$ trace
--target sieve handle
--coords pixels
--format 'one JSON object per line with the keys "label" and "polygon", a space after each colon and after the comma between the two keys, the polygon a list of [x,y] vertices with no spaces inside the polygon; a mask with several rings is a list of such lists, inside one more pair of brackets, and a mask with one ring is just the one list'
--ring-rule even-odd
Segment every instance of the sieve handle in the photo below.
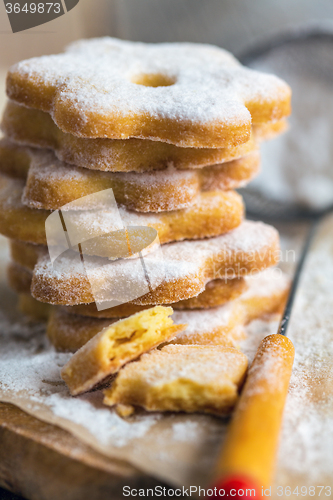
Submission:
{"label": "sieve handle", "polygon": [[[271,484],[283,412],[291,375],[294,356],[294,347],[291,340],[280,334],[274,334],[266,337],[262,340],[250,369],[236,409],[228,429],[227,436],[215,472],[215,480],[212,487],[216,489],[216,498],[229,496],[235,499],[240,498],[248,498],[243,494],[238,495],[237,490],[256,489],[256,494],[248,497],[252,499],[262,498],[262,488],[268,488]],[[225,490],[224,495],[217,493],[221,489]]]}

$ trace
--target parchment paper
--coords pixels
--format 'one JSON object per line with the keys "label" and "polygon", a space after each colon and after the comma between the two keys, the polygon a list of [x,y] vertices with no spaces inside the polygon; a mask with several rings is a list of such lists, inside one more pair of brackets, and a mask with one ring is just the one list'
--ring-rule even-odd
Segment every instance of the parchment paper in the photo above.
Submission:
{"label": "parchment paper", "polygon": [[[112,409],[103,406],[101,392],[97,391],[80,397],[72,398],[60,378],[60,368],[71,355],[55,353],[45,339],[43,326],[29,325],[14,312],[15,296],[2,281],[0,293],[1,304],[0,367],[0,401],[13,403],[38,418],[62,427],[102,454],[129,462],[144,472],[159,478],[173,485],[205,485],[207,481],[223,439],[227,424],[225,420],[203,415],[167,415],[142,413],[124,422]],[[333,339],[333,218],[328,218],[323,224],[308,261],[297,298],[290,326],[289,333],[296,347],[296,361],[286,408],[276,475],[276,485],[297,485],[330,484],[330,477],[333,473],[333,371],[332,367]],[[252,357],[261,338],[277,330],[277,323],[254,322],[248,328],[248,339],[242,344],[242,350]],[[3,281],[7,250],[2,244],[1,277]]]}

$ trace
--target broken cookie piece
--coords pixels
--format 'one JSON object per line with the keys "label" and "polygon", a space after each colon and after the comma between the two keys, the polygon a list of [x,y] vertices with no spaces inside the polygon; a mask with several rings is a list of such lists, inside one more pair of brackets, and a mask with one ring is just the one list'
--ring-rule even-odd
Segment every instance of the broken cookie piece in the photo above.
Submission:
{"label": "broken cookie piece", "polygon": [[223,415],[228,414],[235,404],[238,396],[238,389],[242,384],[245,377],[248,363],[245,355],[236,348],[217,346],[177,345],[168,345],[159,350],[155,350],[142,356],[139,361],[128,364],[119,373],[117,377],[110,387],[104,391],[105,396],[104,403],[109,406],[118,405],[129,405],[140,406],[149,411],[169,411],[202,412]]}
{"label": "broken cookie piece", "polygon": [[89,390],[119,370],[123,365],[164,342],[170,340],[186,327],[186,325],[174,325],[170,316],[173,311],[171,307],[156,306],[133,315],[127,318],[113,323],[107,326],[75,353],[68,363],[62,368],[61,376],[68,386],[72,395],[76,395]]}

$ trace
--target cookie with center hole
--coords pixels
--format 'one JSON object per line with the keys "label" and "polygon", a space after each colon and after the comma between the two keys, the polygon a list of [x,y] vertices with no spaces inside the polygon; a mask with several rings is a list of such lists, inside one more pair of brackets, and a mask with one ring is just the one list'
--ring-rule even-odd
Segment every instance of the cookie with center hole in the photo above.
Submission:
{"label": "cookie with center hole", "polygon": [[60,129],[79,137],[125,139],[132,137],[166,142],[184,147],[211,148],[231,147],[249,141],[252,123],[259,124],[282,119],[290,113],[291,89],[284,81],[272,75],[261,73],[242,66],[230,53],[217,47],[201,44],[181,43],[147,44],[106,38],[83,40],[72,44],[61,54],[34,58],[20,62],[10,68],[7,78],[7,94],[9,98],[28,107],[34,108],[50,113],[54,121]]}

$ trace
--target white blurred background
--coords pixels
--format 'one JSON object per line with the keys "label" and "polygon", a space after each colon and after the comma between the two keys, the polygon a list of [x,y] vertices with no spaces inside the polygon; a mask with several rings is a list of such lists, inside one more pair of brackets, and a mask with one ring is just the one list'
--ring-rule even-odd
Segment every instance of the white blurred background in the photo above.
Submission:
{"label": "white blurred background", "polygon": [[20,33],[12,34],[3,1],[0,5],[0,107],[3,102],[5,72],[12,63],[25,58],[46,54],[59,52],[70,41],[83,37],[109,35],[127,39],[151,42],[178,41],[189,41],[213,43],[224,47],[239,55],[252,45],[265,38],[293,26],[311,22],[333,22],[333,0],[80,0],[79,4],[71,11],[65,15],[44,25]]}
{"label": "white blurred background", "polygon": [[19,33],[12,34],[6,13],[4,3],[0,1],[0,106],[3,102],[5,72],[10,65],[19,60],[39,55],[59,52],[70,41],[83,37],[109,35],[127,39],[147,42],[186,41],[214,43],[230,50],[237,55],[245,51],[247,47],[269,36],[293,26],[311,22],[333,22],[333,0],[80,0],[79,4],[67,14],[44,25]]}
{"label": "white blurred background", "polygon": [[83,37],[109,35],[127,39],[151,42],[178,41],[189,41],[213,43],[224,47],[239,55],[248,47],[269,36],[278,33],[287,28],[311,22],[333,22],[333,0],[80,0],[79,4],[71,11],[63,16],[44,25],[19,33],[12,34],[6,13],[4,3],[0,1],[0,98],[3,102],[4,76],[9,65],[21,59],[46,54],[59,52],[70,41]]}
{"label": "white blurred background", "polygon": [[0,60],[3,67],[19,59],[58,51],[70,41],[82,36],[92,36],[109,35],[127,39],[151,42],[178,41],[188,41],[214,43],[230,50],[238,55],[251,45],[264,38],[296,25],[312,22],[333,20],[333,0],[80,0],[79,4],[71,11],[64,16],[41,26],[20,33],[12,34],[3,2],[0,3]]}

